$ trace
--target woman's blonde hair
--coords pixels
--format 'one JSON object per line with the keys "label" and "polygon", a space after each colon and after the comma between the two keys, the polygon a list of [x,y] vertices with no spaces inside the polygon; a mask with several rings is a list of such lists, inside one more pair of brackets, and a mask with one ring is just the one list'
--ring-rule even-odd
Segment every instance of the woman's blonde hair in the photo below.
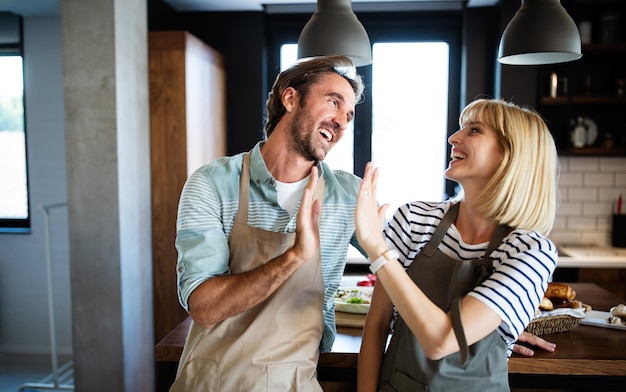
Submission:
{"label": "woman's blonde hair", "polygon": [[499,99],[479,99],[466,106],[458,119],[461,126],[469,121],[478,121],[498,132],[504,151],[502,164],[480,194],[476,203],[483,213],[501,223],[516,228],[536,231],[546,235],[552,230],[557,204],[559,165],[554,139],[542,117],[532,109]]}

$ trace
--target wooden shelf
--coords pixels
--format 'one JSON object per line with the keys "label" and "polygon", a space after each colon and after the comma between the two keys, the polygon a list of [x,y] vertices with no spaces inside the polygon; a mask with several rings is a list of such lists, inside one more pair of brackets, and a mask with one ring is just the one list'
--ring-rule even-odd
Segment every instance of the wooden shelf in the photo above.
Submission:
{"label": "wooden shelf", "polygon": [[585,156],[620,156],[626,154],[626,150],[623,148],[601,148],[589,147],[575,148],[573,147],[568,149],[559,151],[559,155]]}
{"label": "wooden shelf", "polygon": [[541,104],[546,105],[554,105],[577,104],[599,105],[603,105],[607,104],[612,105],[626,105],[626,97],[618,96],[561,96],[557,97],[543,96],[541,98]]}
{"label": "wooden shelf", "polygon": [[583,55],[601,54],[622,53],[626,53],[626,43],[622,42],[615,43],[599,43],[583,44],[582,49]]}

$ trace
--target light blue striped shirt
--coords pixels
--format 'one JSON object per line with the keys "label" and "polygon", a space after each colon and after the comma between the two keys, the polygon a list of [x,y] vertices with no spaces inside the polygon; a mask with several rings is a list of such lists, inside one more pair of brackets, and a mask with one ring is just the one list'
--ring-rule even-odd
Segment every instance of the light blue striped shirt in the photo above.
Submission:
{"label": "light blue striped shirt", "polygon": [[[229,254],[228,239],[237,213],[239,200],[239,183],[244,153],[229,157],[220,158],[200,168],[189,177],[182,191],[178,212],[176,246],[178,253],[177,269],[179,302],[188,311],[188,299],[192,291],[210,277],[229,273]],[[336,332],[334,312],[334,296],[343,275],[349,243],[358,248],[354,223],[354,212],[360,178],[351,173],[331,169],[321,161],[319,171],[325,180],[325,195],[320,224],[322,271],[325,287],[325,295],[323,308],[325,323],[323,338],[320,347],[321,351],[330,351]],[[289,233],[295,232],[296,214],[290,218],[289,213],[278,205],[276,183],[267,168],[259,150],[263,142],[259,142],[251,151],[250,162],[250,191],[248,225],[270,231]]]}

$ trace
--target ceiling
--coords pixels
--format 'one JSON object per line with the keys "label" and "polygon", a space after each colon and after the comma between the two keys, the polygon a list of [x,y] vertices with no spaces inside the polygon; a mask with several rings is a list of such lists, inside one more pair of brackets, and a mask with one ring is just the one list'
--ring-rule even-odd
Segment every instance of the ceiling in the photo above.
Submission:
{"label": "ceiling", "polygon": [[[315,11],[315,0],[163,0],[179,11],[263,11],[266,5],[268,9],[285,9],[289,10],[298,9],[305,9],[309,11]],[[392,8],[401,8],[413,5],[419,5],[423,6],[427,3],[462,3],[467,2],[470,6],[489,5],[495,4],[500,0],[394,0],[352,0],[354,10],[363,9],[383,11]]]}
{"label": "ceiling", "polygon": [[[266,7],[281,13],[281,9],[311,12],[315,9],[315,1],[311,0],[163,0],[178,11],[263,11]],[[364,10],[377,11],[404,9],[408,7],[426,7],[434,4],[457,3],[467,2],[467,6],[487,6],[497,4],[500,0],[375,0],[357,0],[352,2],[354,11]],[[0,0],[0,11],[7,11],[24,16],[35,16],[56,15],[60,14],[60,0]]]}

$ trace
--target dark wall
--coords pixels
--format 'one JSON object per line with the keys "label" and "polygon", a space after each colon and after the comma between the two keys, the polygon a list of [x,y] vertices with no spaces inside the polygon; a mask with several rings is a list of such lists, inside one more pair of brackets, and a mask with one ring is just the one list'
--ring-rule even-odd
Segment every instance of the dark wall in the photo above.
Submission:
{"label": "dark wall", "polygon": [[[496,62],[496,80],[494,85],[496,97],[515,102],[520,105],[536,107],[537,86],[538,70],[540,66],[522,66],[502,65]],[[496,60],[499,40],[509,21],[513,18],[520,6],[519,0],[500,0],[499,14],[493,16],[498,20],[501,27],[497,32],[496,36],[497,40],[493,58]]]}
{"label": "dark wall", "polygon": [[264,108],[267,90],[263,84],[265,73],[265,14],[261,12],[252,12],[178,13],[160,0],[149,0],[148,13],[149,21],[148,26],[150,31],[185,30],[202,40],[224,56],[226,72],[227,138],[227,155],[249,150],[262,138],[262,129],[264,117]]}
{"label": "dark wall", "polygon": [[[269,87],[264,81],[268,78],[266,45],[268,41],[266,23],[276,18],[261,12],[228,12],[178,13],[160,0],[148,0],[149,31],[166,30],[187,30],[221,53],[225,57],[227,94],[227,151],[229,155],[248,150],[261,139],[264,116],[264,107]],[[478,96],[500,97],[513,100],[519,103],[534,105],[536,69],[506,66],[504,70],[496,63],[497,48],[501,32],[520,4],[515,0],[505,0],[504,12],[500,7],[467,8],[464,17],[464,47],[459,108],[463,107]],[[289,24],[300,23],[303,27],[309,17],[298,14]]]}
{"label": "dark wall", "polygon": [[498,20],[498,9],[494,7],[483,7],[479,8],[467,8],[464,19],[464,33],[465,39],[463,53],[464,63],[462,67],[462,74],[461,108],[479,97],[493,96],[495,90],[494,86],[496,79],[495,74],[497,47],[500,33],[498,24],[492,21]]}
{"label": "dark wall", "polygon": [[241,12],[232,13],[187,13],[183,14],[188,30],[193,34],[221,53],[225,58],[227,94],[227,151],[229,155],[248,150],[263,137],[261,132],[263,124],[266,94],[263,83],[265,72],[265,34],[264,13]]}

